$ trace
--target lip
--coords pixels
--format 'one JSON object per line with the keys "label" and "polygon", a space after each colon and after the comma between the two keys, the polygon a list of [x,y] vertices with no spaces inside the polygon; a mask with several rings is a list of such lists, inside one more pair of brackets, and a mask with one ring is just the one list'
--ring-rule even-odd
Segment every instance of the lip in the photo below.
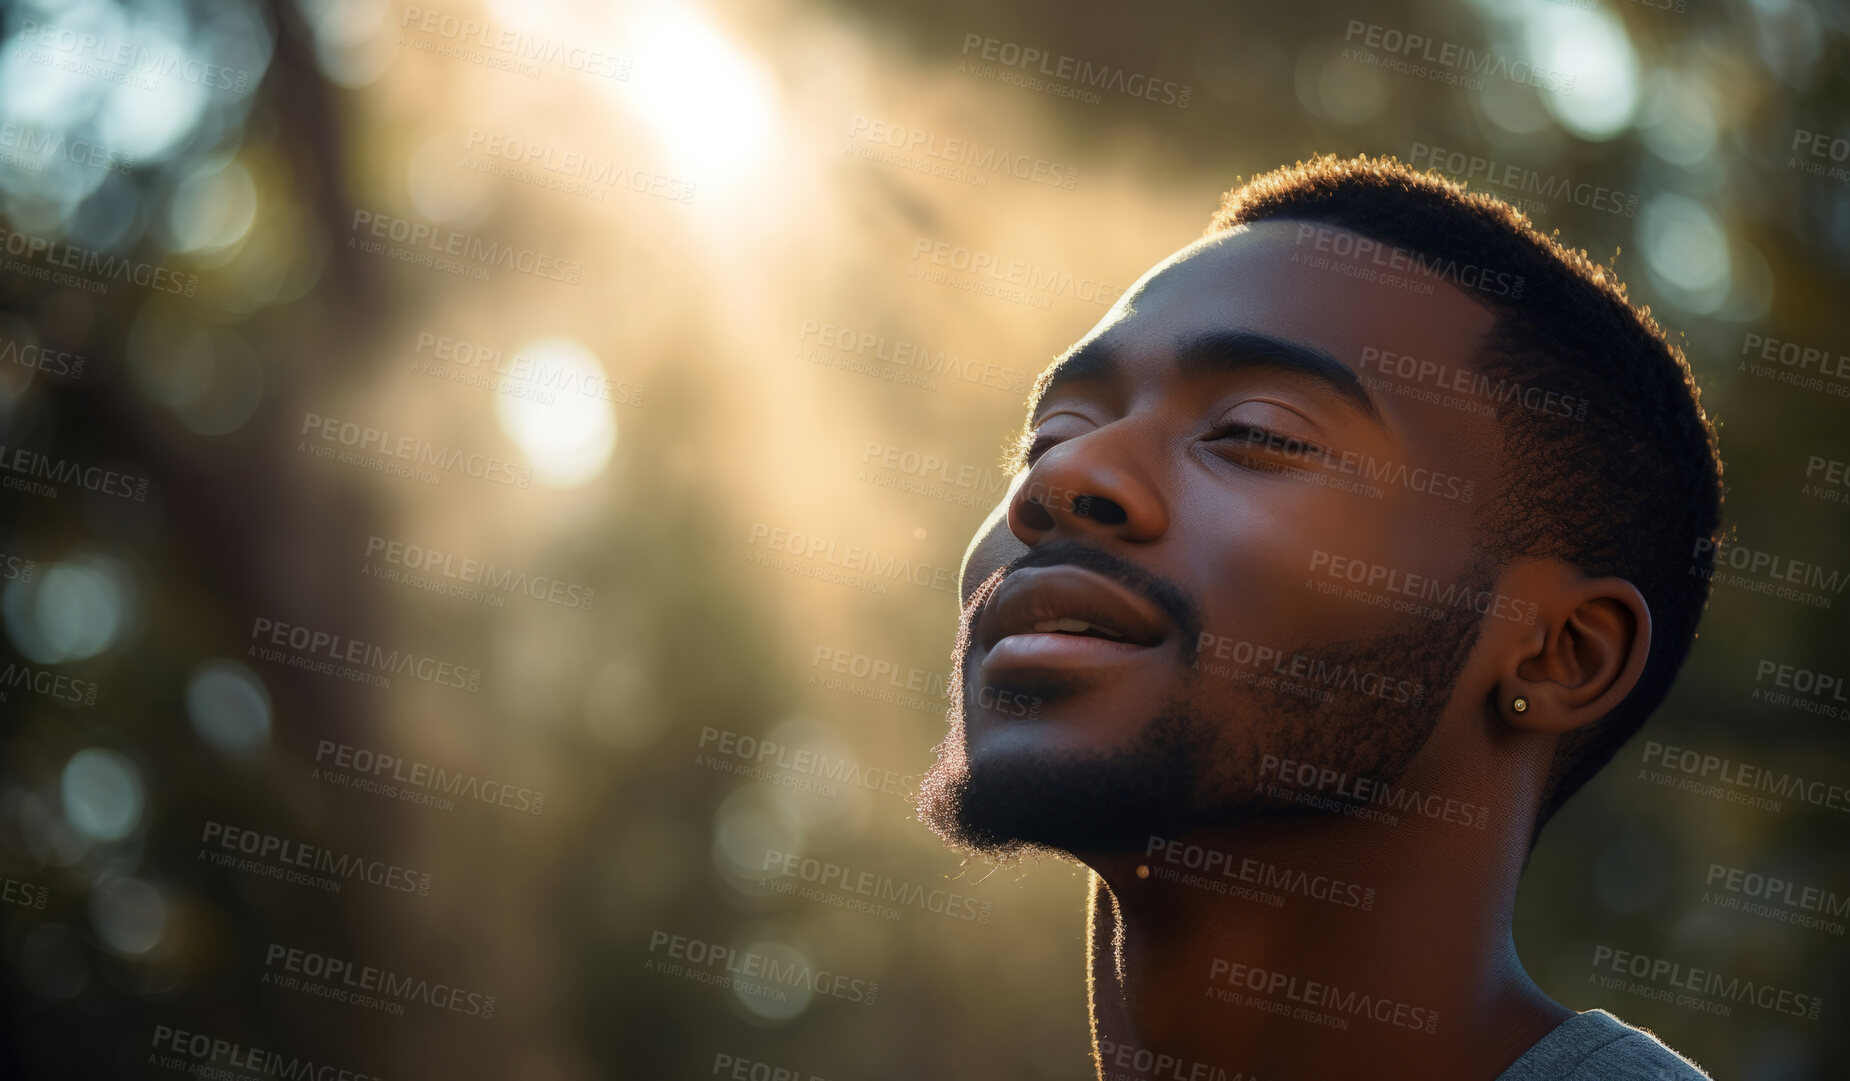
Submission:
{"label": "lip", "polygon": [[[987,652],[1013,637],[1021,640],[1009,643],[1009,652],[1040,653],[1104,657],[1163,644],[1173,625],[1158,608],[1112,579],[1074,565],[1057,565],[1019,569],[1006,577],[985,606],[977,624],[977,639]],[[1036,623],[1060,619],[1077,619],[1121,632],[1122,640],[1065,633],[1035,631]]]}

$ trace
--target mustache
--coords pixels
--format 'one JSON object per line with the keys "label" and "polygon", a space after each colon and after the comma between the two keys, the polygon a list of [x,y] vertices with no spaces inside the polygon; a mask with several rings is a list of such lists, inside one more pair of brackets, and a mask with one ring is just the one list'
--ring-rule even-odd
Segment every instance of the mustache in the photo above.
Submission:
{"label": "mustache", "polygon": [[1051,542],[1031,549],[993,572],[974,592],[964,612],[964,624],[967,628],[1006,576],[1023,569],[1061,565],[1073,565],[1111,579],[1160,608],[1183,633],[1184,661],[1192,663],[1198,651],[1202,623],[1201,608],[1185,590],[1172,581],[1095,545],[1069,539]]}

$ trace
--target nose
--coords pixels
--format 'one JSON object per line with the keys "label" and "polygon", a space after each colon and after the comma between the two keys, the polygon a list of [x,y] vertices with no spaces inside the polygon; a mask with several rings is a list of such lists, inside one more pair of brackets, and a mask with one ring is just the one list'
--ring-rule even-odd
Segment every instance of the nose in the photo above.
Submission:
{"label": "nose", "polygon": [[1011,533],[1031,547],[1055,536],[1103,538],[1146,543],[1164,536],[1168,523],[1165,503],[1151,476],[1157,456],[1154,447],[1145,446],[1148,435],[1123,419],[1055,444],[1046,450],[1029,470],[1026,478],[1011,498],[1007,517]]}

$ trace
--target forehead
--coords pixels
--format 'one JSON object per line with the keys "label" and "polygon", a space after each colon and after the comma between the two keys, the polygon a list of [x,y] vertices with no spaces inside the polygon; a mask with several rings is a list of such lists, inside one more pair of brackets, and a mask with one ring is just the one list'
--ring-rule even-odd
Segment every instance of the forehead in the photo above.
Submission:
{"label": "forehead", "polygon": [[1205,334],[1234,332],[1266,335],[1311,346],[1360,371],[1383,353],[1414,357],[1465,371],[1496,317],[1466,290],[1405,258],[1407,254],[1331,225],[1272,219],[1193,243],[1152,268],[1074,348],[1098,343],[1136,369],[1171,355],[1178,343]]}

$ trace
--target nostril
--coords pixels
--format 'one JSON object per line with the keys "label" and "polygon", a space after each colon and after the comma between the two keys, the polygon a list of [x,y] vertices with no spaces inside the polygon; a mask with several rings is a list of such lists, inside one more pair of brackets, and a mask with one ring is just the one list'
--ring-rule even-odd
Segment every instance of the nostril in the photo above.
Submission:
{"label": "nostril", "polygon": [[1054,525],[1054,520],[1050,511],[1037,501],[1029,500],[1020,505],[1017,513],[1023,525],[1032,530],[1040,532],[1052,529]]}
{"label": "nostril", "polygon": [[1072,512],[1079,517],[1092,519],[1106,525],[1115,525],[1122,524],[1128,519],[1125,510],[1117,503],[1107,498],[1089,495],[1082,495],[1073,500]]}

